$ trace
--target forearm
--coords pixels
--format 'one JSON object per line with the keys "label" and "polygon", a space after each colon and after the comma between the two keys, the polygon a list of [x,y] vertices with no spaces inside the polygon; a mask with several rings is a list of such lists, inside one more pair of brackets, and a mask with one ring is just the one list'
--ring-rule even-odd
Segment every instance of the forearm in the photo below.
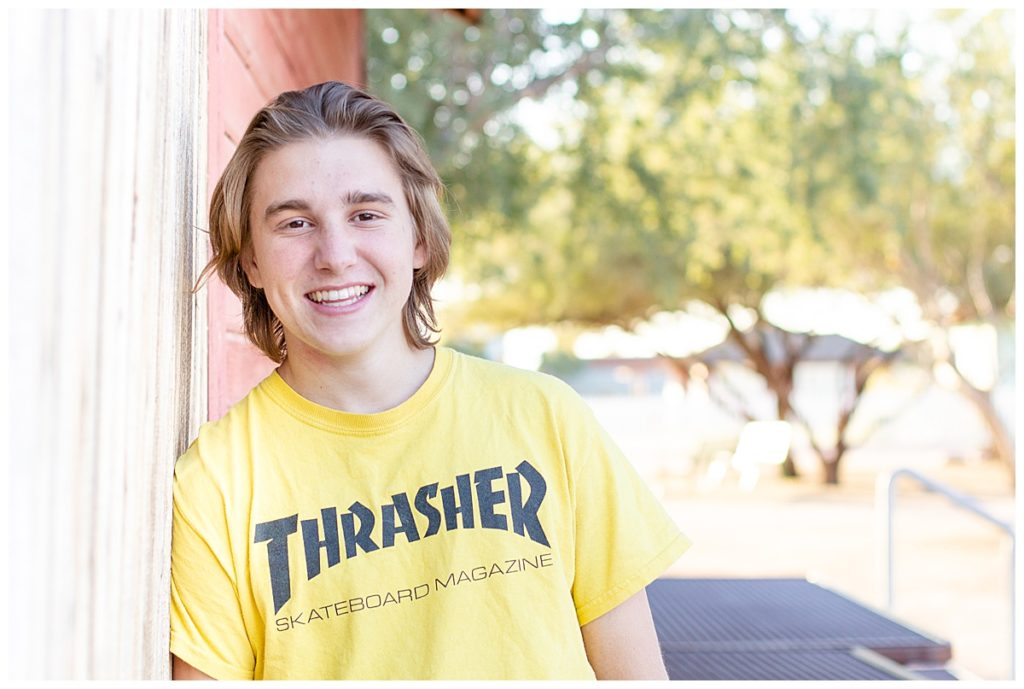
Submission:
{"label": "forearm", "polygon": [[213,680],[214,678],[209,676],[172,654],[172,680]]}
{"label": "forearm", "polygon": [[645,591],[641,590],[614,609],[585,625],[581,629],[588,659],[598,679],[628,680],[633,679],[668,680]]}

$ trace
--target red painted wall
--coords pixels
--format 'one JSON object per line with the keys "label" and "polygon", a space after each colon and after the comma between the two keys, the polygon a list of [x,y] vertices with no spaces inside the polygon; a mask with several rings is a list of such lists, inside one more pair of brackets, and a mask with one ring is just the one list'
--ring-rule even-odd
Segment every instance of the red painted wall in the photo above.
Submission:
{"label": "red painted wall", "polygon": [[[208,28],[209,52],[209,114],[208,193],[211,193],[248,123],[257,110],[282,91],[331,80],[365,84],[365,58],[362,10],[299,10],[210,10]],[[208,282],[209,361],[209,419],[218,419],[276,366],[243,335],[241,303],[215,275]]]}

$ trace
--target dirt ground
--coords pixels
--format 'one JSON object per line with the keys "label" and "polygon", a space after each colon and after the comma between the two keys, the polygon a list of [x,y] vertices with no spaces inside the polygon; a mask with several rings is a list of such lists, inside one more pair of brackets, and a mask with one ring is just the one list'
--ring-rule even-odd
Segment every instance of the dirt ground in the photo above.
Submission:
{"label": "dirt ground", "polygon": [[[681,475],[663,467],[642,472],[694,545],[666,574],[673,577],[805,577],[877,610],[885,607],[882,547],[875,493],[877,476],[899,466],[908,466],[977,499],[986,509],[1012,524],[1016,507],[1004,468],[988,460],[953,461],[921,455],[909,463],[905,453],[898,457],[876,454],[848,458],[840,486],[823,486],[814,469],[799,479],[783,479],[775,466],[766,468],[751,491],[740,489],[736,473],[727,474],[717,486],[701,485],[702,473],[692,469]],[[895,512],[895,596],[890,616],[926,634],[950,641],[953,649],[952,669],[963,679],[1009,679],[1011,652],[1011,540],[996,527],[952,505],[946,498],[926,492],[910,481],[901,478]]]}

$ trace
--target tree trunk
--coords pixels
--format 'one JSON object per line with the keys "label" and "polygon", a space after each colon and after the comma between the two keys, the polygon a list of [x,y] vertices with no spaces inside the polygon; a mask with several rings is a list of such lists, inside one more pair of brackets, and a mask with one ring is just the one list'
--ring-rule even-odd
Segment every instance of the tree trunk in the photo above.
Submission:
{"label": "tree trunk", "polygon": [[974,387],[961,377],[961,386],[968,399],[975,405],[982,417],[991,437],[992,447],[998,461],[1005,463],[1007,469],[1011,487],[1015,488],[1015,465],[1014,442],[1009,433],[993,402],[991,393],[980,390]]}
{"label": "tree trunk", "polygon": [[827,485],[838,485],[839,481],[839,460],[835,461],[823,461],[824,475],[824,483]]}
{"label": "tree trunk", "polygon": [[[790,407],[788,390],[776,389],[778,419],[784,421],[788,421],[790,414]],[[799,475],[792,457],[792,448],[787,453],[786,457],[781,466],[781,473],[784,478],[798,478]]]}
{"label": "tree trunk", "polygon": [[[957,376],[959,392],[965,396],[976,408],[981,415],[986,427],[990,433],[992,448],[997,459],[1006,466],[1011,487],[1015,488],[1015,464],[1014,443],[992,400],[992,392],[977,388],[968,380],[957,366],[947,339],[937,358],[946,362]],[[945,335],[948,339],[948,327]]]}

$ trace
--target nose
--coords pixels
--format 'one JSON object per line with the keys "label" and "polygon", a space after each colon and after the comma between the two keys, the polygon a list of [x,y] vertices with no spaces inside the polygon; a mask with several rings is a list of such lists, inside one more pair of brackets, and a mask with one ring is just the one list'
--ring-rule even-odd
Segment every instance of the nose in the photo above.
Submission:
{"label": "nose", "polygon": [[334,272],[341,272],[355,264],[358,256],[355,239],[351,230],[343,225],[327,223],[320,227],[317,232],[317,242],[314,257],[314,265],[319,270]]}

